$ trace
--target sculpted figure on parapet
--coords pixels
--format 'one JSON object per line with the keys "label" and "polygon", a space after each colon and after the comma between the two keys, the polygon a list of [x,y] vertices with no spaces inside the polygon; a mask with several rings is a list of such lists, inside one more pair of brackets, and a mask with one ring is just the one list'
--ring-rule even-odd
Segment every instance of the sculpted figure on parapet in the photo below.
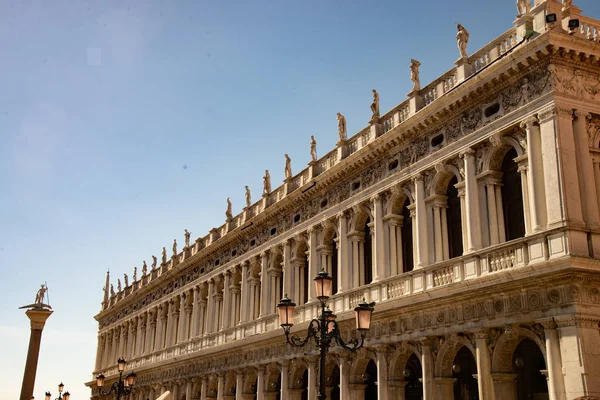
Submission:
{"label": "sculpted figure on parapet", "polygon": [[313,135],[311,135],[310,150],[311,157],[313,162],[315,162],[317,161],[317,157],[316,146],[317,144],[315,139]]}
{"label": "sculpted figure on parapet", "polygon": [[263,178],[263,194],[268,194],[271,192],[271,188],[270,175],[268,170],[265,170],[265,174]]}
{"label": "sculpted figure on parapet", "polygon": [[379,103],[379,97],[378,92],[374,89],[372,90],[373,94],[373,101],[370,107],[372,112],[372,118],[376,118],[380,116]]}
{"label": "sculpted figure on parapet", "polygon": [[470,37],[469,33],[461,24],[457,24],[457,26],[458,32],[456,36],[458,48],[459,48],[460,56],[463,60],[464,59],[468,58],[467,51],[467,45]]}
{"label": "sculpted figure on parapet", "polygon": [[124,277],[124,287],[127,287],[128,285],[128,276],[125,272]]}
{"label": "sculpted figure on parapet", "polygon": [[344,116],[340,113],[338,111],[337,116],[338,128],[339,140],[342,141],[348,140],[347,139],[346,120]]}
{"label": "sculpted figure on parapet", "polygon": [[529,13],[531,9],[531,4],[530,0],[517,0],[517,7],[518,13],[517,18],[521,16]]}
{"label": "sculpted figure on parapet", "polygon": [[146,261],[143,261],[142,272],[142,276],[145,276],[147,273],[147,266]]}
{"label": "sculpted figure on parapet", "polygon": [[420,62],[414,59],[411,59],[411,64],[410,68],[411,74],[411,78],[410,78],[413,83],[413,88],[410,93],[421,90],[420,89],[420,85],[419,68],[422,64]]}
{"label": "sculpted figure on parapet", "polygon": [[[133,278],[133,282],[137,281],[137,268],[138,267],[134,266],[133,276],[132,280]],[[145,261],[144,264],[145,266]]]}
{"label": "sculpted figure on parapet", "polygon": [[167,260],[167,254],[166,249],[167,248],[163,247],[162,252],[162,264],[166,264]]}
{"label": "sculpted figure on parapet", "polygon": [[117,291],[120,292],[121,292],[122,288],[121,284],[121,280],[120,279],[116,280],[118,281],[117,284]]}
{"label": "sculpted figure on parapet", "polygon": [[225,213],[226,215],[227,220],[231,220],[233,218],[232,213],[232,204],[229,197],[228,199],[227,197],[227,208]]}
{"label": "sculpted figure on parapet", "polygon": [[153,261],[151,265],[151,269],[154,270],[156,268],[157,262],[157,256],[156,258],[153,254],[152,257]]}
{"label": "sculpted figure on parapet", "polygon": [[44,297],[47,290],[47,288],[43,283],[40,288],[37,292],[36,295],[34,304],[43,304],[44,300]]}
{"label": "sculpted figure on parapet", "polygon": [[190,242],[191,232],[190,232],[186,229],[184,229],[185,246],[186,248],[190,246]]}
{"label": "sculpted figure on parapet", "polygon": [[246,207],[248,207],[248,209],[251,205],[251,193],[249,188],[246,184],[245,189],[245,195]]}
{"label": "sculpted figure on parapet", "polygon": [[176,256],[177,254],[177,243],[176,239],[174,239],[172,248],[173,254],[173,256]]}
{"label": "sculpted figure on parapet", "polygon": [[287,153],[286,155],[285,153],[285,179],[287,180],[292,179],[291,158],[290,160],[290,158]]}
{"label": "sculpted figure on parapet", "polygon": [[111,296],[115,296],[115,292],[113,284],[111,282],[110,289]]}

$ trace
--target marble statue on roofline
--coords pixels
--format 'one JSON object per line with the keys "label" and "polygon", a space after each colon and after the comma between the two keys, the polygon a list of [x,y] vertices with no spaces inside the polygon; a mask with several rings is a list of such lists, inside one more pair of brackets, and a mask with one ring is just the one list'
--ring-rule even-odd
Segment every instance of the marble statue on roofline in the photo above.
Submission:
{"label": "marble statue on roofline", "polygon": [[177,243],[176,239],[174,239],[172,248],[173,254],[173,256],[176,256],[177,254]]}
{"label": "marble statue on roofline", "polygon": [[125,272],[124,274],[124,287],[127,287],[128,285],[128,276]]}
{"label": "marble statue on roofline", "polygon": [[317,144],[315,139],[313,135],[311,135],[310,149],[311,159],[312,157],[312,162],[316,162],[317,161],[317,157],[316,146]]}
{"label": "marble statue on roofline", "polygon": [[121,280],[119,279],[117,279],[118,283],[117,281],[117,291],[120,293],[122,289],[121,282]]}
{"label": "marble statue on roofline", "polygon": [[263,196],[264,194],[268,194],[271,192],[271,188],[270,175],[268,170],[265,170],[265,174],[263,178]]}
{"label": "marble statue on roofline", "polygon": [[338,128],[339,140],[342,141],[346,141],[347,139],[346,121],[345,116],[338,112],[337,115]]}
{"label": "marble statue on roofline", "polygon": [[115,296],[115,292],[113,284],[111,282],[110,289],[111,296]]}
{"label": "marble statue on roofline", "polygon": [[422,64],[420,62],[414,59],[411,59],[410,72],[411,70],[411,76],[410,78],[413,83],[413,87],[410,93],[421,90],[420,89],[420,85],[419,68]]}
{"label": "marble statue on roofline", "polygon": [[156,268],[157,262],[157,256],[156,258],[153,254],[152,257],[153,261],[151,265],[151,269],[154,270]]}
{"label": "marble statue on roofline", "polygon": [[457,24],[458,33],[457,33],[456,37],[461,59],[466,59],[468,58],[467,51],[467,45],[470,37],[469,33],[461,24]]}
{"label": "marble statue on roofline", "polygon": [[133,282],[137,281],[137,268],[138,267],[134,266],[133,277],[132,276]]}
{"label": "marble statue on roofline", "polygon": [[190,242],[191,232],[190,232],[186,229],[184,229],[185,246],[186,248],[190,246]]}
{"label": "marble statue on roofline", "polygon": [[288,180],[292,179],[292,178],[291,160],[288,154],[285,154],[285,179]]}
{"label": "marble statue on roofline", "polygon": [[227,201],[227,208],[225,213],[226,215],[227,220],[231,220],[233,218],[232,211],[232,204],[229,197],[228,197],[226,201]]}
{"label": "marble statue on roofline", "polygon": [[246,206],[248,209],[251,205],[251,193],[249,188],[246,184],[245,189],[245,196]]}
{"label": "marble statue on roofline", "polygon": [[372,102],[370,107],[372,112],[372,118],[377,118],[380,116],[379,103],[379,96],[378,92],[374,89],[372,90],[373,96],[373,102]]}
{"label": "marble statue on roofline", "polygon": [[148,275],[147,274],[147,265],[145,260],[143,261],[142,272],[142,276]]}
{"label": "marble statue on roofline", "polygon": [[166,264],[167,260],[167,254],[166,249],[167,248],[163,247],[162,252],[162,264]]}
{"label": "marble statue on roofline", "polygon": [[521,15],[529,14],[531,9],[531,0],[517,0],[517,4],[516,2],[518,13],[517,18],[523,16]]}

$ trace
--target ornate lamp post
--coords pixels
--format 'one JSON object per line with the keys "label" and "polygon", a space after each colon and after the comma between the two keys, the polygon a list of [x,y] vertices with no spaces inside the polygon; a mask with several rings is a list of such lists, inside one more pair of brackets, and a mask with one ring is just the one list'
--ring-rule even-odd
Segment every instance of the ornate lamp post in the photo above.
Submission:
{"label": "ornate lamp post", "polygon": [[[69,400],[70,398],[70,394],[68,391],[63,394],[64,386],[62,382],[58,385],[58,389],[59,395],[55,400]],[[51,400],[51,394],[48,390],[45,394],[45,400]]]}
{"label": "ornate lamp post", "polygon": [[108,391],[103,391],[102,389],[104,385],[105,376],[103,374],[99,374],[96,378],[97,387],[101,396],[105,396],[115,392],[117,400],[119,400],[122,395],[126,396],[130,394],[135,383],[136,378],[136,374],[132,372],[126,375],[123,380],[123,373],[125,369],[126,365],[126,361],[120,357],[118,361],[119,381],[113,383]]}
{"label": "ornate lamp post", "polygon": [[366,333],[370,328],[371,318],[375,303],[368,303],[364,300],[355,308],[356,328],[360,335],[360,339],[355,339],[347,344],[341,337],[339,326],[336,320],[336,315],[327,308],[327,302],[332,292],[332,279],[326,271],[321,271],[314,279],[316,286],[317,297],[321,306],[321,312],[318,318],[310,321],[306,337],[302,338],[294,334],[290,334],[290,330],[293,325],[296,304],[285,295],[278,306],[281,327],[285,330],[286,342],[295,347],[302,347],[313,338],[320,352],[319,387],[318,400],[326,400],[325,385],[325,361],[330,345],[334,341],[344,349],[354,352],[363,346]]}

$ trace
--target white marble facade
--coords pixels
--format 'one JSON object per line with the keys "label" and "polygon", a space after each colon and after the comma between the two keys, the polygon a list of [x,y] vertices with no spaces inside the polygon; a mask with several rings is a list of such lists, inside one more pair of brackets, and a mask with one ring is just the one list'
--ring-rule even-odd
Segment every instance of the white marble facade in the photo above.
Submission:
{"label": "white marble facade", "polygon": [[[571,399],[585,395],[600,396],[600,105],[600,21],[583,16],[577,7],[551,0],[537,0],[530,10],[517,18],[512,29],[461,61],[449,73],[409,94],[409,98],[317,160],[210,233],[187,246],[179,253],[111,295],[108,280],[99,321],[98,347],[94,375],[103,372],[109,382],[118,377],[116,359],[123,356],[139,376],[132,397],[136,400],[176,399],[316,399],[318,356],[315,346],[298,349],[287,346],[274,308],[284,292],[299,305],[294,330],[301,333],[318,311],[312,279],[322,267],[334,277],[335,294],[329,303],[349,338],[353,333],[353,308],[361,298],[378,302],[365,348],[354,354],[332,347],[327,362],[327,392],[330,399],[514,399],[526,398]],[[570,33],[565,24],[578,17],[581,27]],[[556,12],[559,22],[548,27],[544,16]],[[89,382],[93,399],[97,397],[95,382]],[[526,30],[537,33],[524,41]],[[379,88],[382,96],[395,95]]]}

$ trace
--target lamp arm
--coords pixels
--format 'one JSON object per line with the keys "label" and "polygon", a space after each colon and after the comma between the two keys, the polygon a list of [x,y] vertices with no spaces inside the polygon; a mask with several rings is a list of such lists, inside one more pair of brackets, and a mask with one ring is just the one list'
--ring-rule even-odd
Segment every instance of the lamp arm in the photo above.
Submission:
{"label": "lamp arm", "polygon": [[119,390],[119,382],[114,382],[111,386],[107,391],[103,391],[100,387],[99,390],[99,394],[102,396],[106,396],[110,394]]}
{"label": "lamp arm", "polygon": [[289,330],[285,330],[286,338],[287,343],[295,347],[303,347],[307,343],[314,337],[316,337],[320,327],[319,321],[315,319],[312,319],[308,327],[307,335],[304,339],[295,334],[290,335]]}
{"label": "lamp arm", "polygon": [[335,339],[336,343],[343,348],[352,352],[356,351],[361,348],[362,348],[364,344],[365,334],[361,332],[360,340],[356,338],[352,340],[348,343],[345,342],[341,336],[341,332],[338,325],[337,321],[334,321],[334,328],[331,334],[332,339]]}

